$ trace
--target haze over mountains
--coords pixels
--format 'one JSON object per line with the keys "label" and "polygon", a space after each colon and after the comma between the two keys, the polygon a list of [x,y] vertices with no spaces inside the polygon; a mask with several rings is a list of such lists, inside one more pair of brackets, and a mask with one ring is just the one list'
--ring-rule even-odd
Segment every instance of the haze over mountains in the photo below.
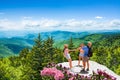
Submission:
{"label": "haze over mountains", "polygon": [[[73,37],[75,36],[76,37],[78,36],[74,34],[79,34],[77,35],[82,34],[95,33],[99,33],[112,32],[112,33],[116,32],[120,32],[120,30],[115,30],[117,29],[114,30],[97,30],[83,31],[76,32],[72,31],[74,32],[70,31],[72,32],[68,31],[59,31],[61,30],[57,31],[49,31],[47,32],[43,31],[45,32],[31,31],[0,31],[0,38],[6,38],[19,37],[23,37],[21,38],[26,37],[31,37],[35,36],[33,37],[36,37],[36,34],[40,33],[41,35],[41,36],[45,37],[46,35],[46,37],[50,36],[54,37],[52,36],[56,37],[56,35],[65,34],[67,35],[68,34]],[[33,35],[33,36],[32,36],[32,35]]]}

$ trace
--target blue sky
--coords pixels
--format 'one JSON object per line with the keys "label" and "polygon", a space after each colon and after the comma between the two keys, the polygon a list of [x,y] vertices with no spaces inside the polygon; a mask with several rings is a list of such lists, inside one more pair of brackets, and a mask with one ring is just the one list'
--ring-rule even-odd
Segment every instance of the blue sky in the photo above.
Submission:
{"label": "blue sky", "polygon": [[[2,23],[2,25],[0,25],[1,28],[12,29],[7,27],[10,26],[14,24],[18,24],[18,23],[23,27],[22,23],[23,24],[24,22],[24,28],[27,24],[27,29],[28,27],[29,26],[35,28],[33,27],[37,25],[42,26],[46,25],[49,26],[57,26],[57,27],[61,25],[63,26],[64,24],[65,26],[69,23],[66,22],[72,21],[75,25],[79,26],[82,24],[83,25],[90,22],[91,20],[91,24],[88,25],[100,24],[101,25],[104,23],[108,24],[111,22],[117,23],[118,29],[120,28],[119,26],[120,12],[120,0],[0,0],[0,23]],[[64,29],[69,30],[70,30],[69,27]],[[51,30],[54,30],[54,27],[51,28]],[[49,25],[44,23],[47,23],[48,21]],[[55,22],[55,25],[51,25],[51,24],[54,24]],[[87,25],[86,27],[84,26],[86,28],[89,26]],[[86,23],[83,23],[81,22],[85,22],[86,21]],[[27,23],[32,23],[32,25],[30,24]],[[44,25],[40,25],[43,24],[43,23],[45,24]],[[63,29],[65,28],[61,28],[59,29]],[[27,18],[27,22],[26,20]],[[79,23],[80,25],[78,25]],[[84,29],[83,27],[82,29]],[[45,28],[44,30],[46,30]],[[115,22],[116,21],[118,22]],[[73,24],[72,25],[73,27]]]}

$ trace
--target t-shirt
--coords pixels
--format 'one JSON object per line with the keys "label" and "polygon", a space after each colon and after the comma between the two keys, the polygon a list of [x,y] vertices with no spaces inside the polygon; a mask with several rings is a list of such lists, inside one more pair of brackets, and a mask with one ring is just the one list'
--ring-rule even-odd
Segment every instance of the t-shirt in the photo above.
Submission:
{"label": "t-shirt", "polygon": [[68,49],[65,49],[64,52],[65,55],[69,54],[68,53]]}
{"label": "t-shirt", "polygon": [[84,57],[87,57],[88,55],[88,50],[90,50],[86,47],[88,46],[84,46],[82,49],[84,50]]}

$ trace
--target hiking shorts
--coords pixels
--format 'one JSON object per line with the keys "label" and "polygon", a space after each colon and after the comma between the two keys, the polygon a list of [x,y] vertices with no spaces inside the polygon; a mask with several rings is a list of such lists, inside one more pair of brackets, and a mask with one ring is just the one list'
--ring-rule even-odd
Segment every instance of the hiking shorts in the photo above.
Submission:
{"label": "hiking shorts", "polygon": [[70,54],[67,54],[65,55],[66,59],[71,59]]}
{"label": "hiking shorts", "polygon": [[85,55],[83,53],[79,53],[79,56],[82,57]]}
{"label": "hiking shorts", "polygon": [[89,57],[85,56],[82,58],[83,62],[87,62],[89,59]]}

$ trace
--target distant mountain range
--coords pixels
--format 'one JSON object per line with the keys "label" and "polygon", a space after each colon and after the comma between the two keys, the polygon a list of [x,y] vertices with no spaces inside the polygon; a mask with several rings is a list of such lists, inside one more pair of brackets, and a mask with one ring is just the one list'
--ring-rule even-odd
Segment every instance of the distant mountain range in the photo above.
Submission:
{"label": "distant mountain range", "polygon": [[[47,39],[49,37],[54,37],[52,38],[56,41],[60,40],[58,41],[65,40],[66,40],[70,38],[70,37],[77,38],[81,38],[91,33],[85,32],[80,32],[82,33],[78,32],[74,32],[62,31],[54,31],[52,32],[44,32],[40,33],[42,39]],[[23,37],[26,39],[33,39],[37,37],[38,35],[38,33],[34,34],[28,34],[25,36]]]}
{"label": "distant mountain range", "polygon": [[[43,38],[45,38],[49,36],[53,36],[54,37],[59,38],[60,35],[61,36],[62,34],[70,36],[75,37],[77,38],[79,34],[81,38],[82,37],[87,34],[100,33],[115,33],[120,32],[120,30],[92,30],[90,31],[84,31],[76,32],[62,31],[57,31],[43,32],[27,31],[0,31],[0,38],[10,38],[14,37],[25,38],[35,38],[39,32]],[[57,36],[55,35],[59,35],[59,36]]]}
{"label": "distant mountain range", "polygon": [[[42,38],[45,39],[49,36],[53,37],[55,40],[59,39],[60,40],[69,39],[67,38],[71,37],[75,38],[82,37],[89,34],[88,32],[76,32],[62,31],[53,31],[49,32],[40,32]],[[19,38],[32,39],[36,38],[37,37],[39,32],[26,32],[22,31],[24,32],[20,31],[1,31],[0,34],[0,38],[13,38],[13,37],[17,38],[15,37]]]}
{"label": "distant mountain range", "polygon": [[[14,55],[18,55],[18,54],[22,49],[28,47],[26,48],[31,48],[34,43],[34,39],[37,38],[38,34],[38,33],[32,32],[34,33],[30,32],[21,32],[13,31],[15,32],[7,31],[3,32],[5,31],[1,32],[0,33],[0,57],[4,57]],[[60,48],[62,47],[64,43],[69,43],[69,40],[71,36],[73,39],[73,41],[75,44],[81,41],[81,39],[87,39],[87,37],[90,38],[92,37],[88,35],[94,34],[110,34],[119,33],[120,31],[118,30],[114,30],[112,31],[98,31],[94,32],[96,31],[92,32],[93,31],[87,32],[75,32],[61,31],[57,31],[45,32],[41,32],[40,35],[41,33],[41,38],[43,39],[47,39],[48,36],[52,36],[54,40],[55,41],[54,46]],[[93,36],[97,39],[99,39],[99,36],[97,35],[98,36]],[[99,35],[101,36],[103,35]]]}

